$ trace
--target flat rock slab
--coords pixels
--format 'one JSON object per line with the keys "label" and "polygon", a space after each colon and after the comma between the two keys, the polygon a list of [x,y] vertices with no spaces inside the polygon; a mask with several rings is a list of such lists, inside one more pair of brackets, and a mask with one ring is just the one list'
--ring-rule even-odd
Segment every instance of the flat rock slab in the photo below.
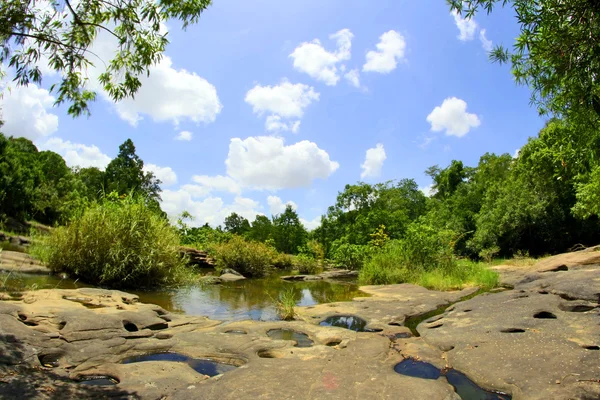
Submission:
{"label": "flat rock slab", "polygon": [[11,272],[16,272],[34,274],[50,274],[51,272],[44,264],[25,253],[5,250],[0,252],[0,271]]}

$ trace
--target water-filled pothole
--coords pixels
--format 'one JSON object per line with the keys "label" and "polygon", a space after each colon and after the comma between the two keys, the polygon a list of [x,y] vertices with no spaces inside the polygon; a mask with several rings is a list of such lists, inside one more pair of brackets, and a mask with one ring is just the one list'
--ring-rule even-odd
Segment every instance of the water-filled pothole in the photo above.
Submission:
{"label": "water-filled pothole", "polygon": [[113,386],[119,384],[119,380],[113,377],[109,376],[98,375],[96,376],[80,376],[78,382],[85,385],[102,386]]}
{"label": "water-filled pothole", "polygon": [[377,329],[366,328],[368,322],[363,319],[355,316],[347,315],[337,315],[335,316],[331,316],[320,322],[319,326],[330,326],[339,327],[351,330],[357,332],[379,332],[383,330]]}
{"label": "water-filled pothole", "polygon": [[289,329],[272,329],[267,332],[267,334],[271,339],[278,340],[291,340],[296,342],[295,347],[311,347],[314,342],[306,334]]}
{"label": "water-filled pothole", "polygon": [[437,379],[444,374],[449,384],[453,386],[457,394],[464,400],[509,400],[513,397],[504,393],[487,391],[481,388],[459,371],[453,369],[441,370],[429,363],[407,358],[394,367],[395,372],[403,375],[425,379]]}
{"label": "water-filled pothole", "polygon": [[169,352],[167,353],[156,353],[130,357],[122,361],[123,364],[128,364],[149,361],[158,361],[181,362],[188,364],[193,369],[197,372],[211,377],[230,371],[236,368],[236,366],[215,361],[208,359],[193,358],[182,354]]}

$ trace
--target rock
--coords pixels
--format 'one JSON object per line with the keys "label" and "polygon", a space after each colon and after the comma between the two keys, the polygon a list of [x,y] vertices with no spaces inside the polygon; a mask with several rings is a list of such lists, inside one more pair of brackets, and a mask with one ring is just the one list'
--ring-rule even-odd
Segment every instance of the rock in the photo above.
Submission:
{"label": "rock", "polygon": [[354,278],[358,277],[358,271],[342,270],[331,270],[315,275],[296,275],[282,276],[281,279],[287,281],[310,281],[326,279],[341,279]]}
{"label": "rock", "polygon": [[226,268],[220,271],[220,275],[229,274],[240,276],[244,276],[242,274],[234,270],[229,268]]}
{"label": "rock", "polygon": [[201,268],[214,268],[214,260],[208,256],[208,253],[204,251],[189,247],[180,246],[179,250],[181,254],[187,256],[189,260],[189,265],[195,266]]}
{"label": "rock", "polygon": [[25,253],[6,250],[0,251],[0,271],[8,271],[35,274],[50,274],[51,272],[44,264]]}
{"label": "rock", "polygon": [[322,280],[323,278],[317,275],[291,275],[287,276],[282,276],[279,278],[285,281],[305,281]]}
{"label": "rock", "polygon": [[221,278],[211,275],[207,275],[200,278],[200,281],[205,284],[220,284],[223,282]]}
{"label": "rock", "polygon": [[220,280],[224,282],[232,282],[246,279],[246,278],[240,275],[237,275],[229,273],[225,273],[219,277]]}

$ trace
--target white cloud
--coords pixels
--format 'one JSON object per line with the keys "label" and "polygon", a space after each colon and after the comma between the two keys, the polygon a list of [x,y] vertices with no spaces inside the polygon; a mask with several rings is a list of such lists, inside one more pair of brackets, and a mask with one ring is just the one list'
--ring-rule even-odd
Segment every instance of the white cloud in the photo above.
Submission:
{"label": "white cloud", "polygon": [[486,37],[486,29],[482,29],[481,28],[479,37],[483,48],[488,52],[492,51],[493,47],[493,42]]}
{"label": "white cloud", "polygon": [[474,19],[466,19],[461,16],[456,10],[450,13],[453,17],[456,25],[460,32],[458,36],[459,40],[464,41],[469,41],[474,39],[476,31],[477,31],[478,25]]}
{"label": "white cloud", "polygon": [[301,44],[288,56],[294,59],[293,64],[295,69],[299,71],[307,74],[316,80],[321,81],[330,86],[335,86],[338,82],[340,78],[337,65],[342,62],[351,58],[351,44],[353,35],[349,29],[343,29],[329,36],[330,39],[336,41],[337,49],[332,52],[326,51],[318,39],[315,39],[311,42],[305,42]]}
{"label": "white cloud", "polygon": [[320,226],[321,222],[321,216],[317,216],[312,220],[308,220],[301,218],[300,217],[300,221],[308,231],[311,231],[315,229]]}
{"label": "white cloud", "polygon": [[235,212],[249,220],[253,220],[255,216],[262,213],[260,204],[256,201],[252,199],[237,196],[232,203],[226,205],[220,197],[210,197],[199,201],[194,199],[195,196],[188,190],[191,185],[184,185],[178,191],[164,190],[161,194],[162,201],[161,206],[171,219],[174,219],[184,211],[188,211],[195,219],[190,223],[195,226],[200,226],[207,223],[215,227],[223,223],[224,219],[233,212]]}
{"label": "white cloud", "polygon": [[234,179],[243,187],[274,190],[286,188],[308,187],[316,179],[325,179],[338,169],[339,163],[331,161],[327,152],[321,149],[313,142],[303,141],[290,145],[285,145],[283,139],[278,137],[261,136],[244,139],[236,138],[231,139],[228,157],[226,161],[228,175]]}
{"label": "white cloud", "polygon": [[296,134],[299,130],[301,122],[299,120],[287,122],[282,121],[281,117],[277,115],[271,115],[266,118],[265,126],[266,130],[270,132],[284,132],[289,131]]}
{"label": "white cloud", "polygon": [[277,196],[268,196],[267,201],[271,215],[277,215],[283,213],[285,210],[287,205],[290,205],[296,211],[298,207],[296,203],[292,201],[289,201],[285,203]]}
{"label": "white cloud", "polygon": [[68,166],[73,167],[77,166],[85,168],[90,167],[96,167],[102,170],[104,170],[112,158],[101,152],[99,148],[95,145],[89,146],[83,144],[73,143],[55,137],[37,145],[40,150],[48,150],[53,151],[61,155],[65,160]]}
{"label": "white cloud", "polygon": [[445,131],[447,135],[461,137],[467,134],[473,128],[480,126],[480,121],[477,115],[466,112],[467,104],[464,100],[453,97],[444,100],[441,106],[437,106],[427,117],[427,121],[431,124],[431,130],[435,132]]}
{"label": "white cloud", "polygon": [[150,76],[142,75],[140,79],[142,85],[136,94],[134,99],[130,98],[125,99],[115,105],[119,116],[135,127],[145,114],[150,116],[154,122],[170,121],[176,124],[184,120],[189,120],[196,123],[202,122],[207,123],[214,122],[222,107],[215,87],[203,78],[193,72],[189,72],[183,69],[178,70],[172,67],[172,62],[169,56],[163,56],[162,60],[156,65],[150,68]]}
{"label": "white cloud", "polygon": [[176,140],[183,141],[191,141],[193,137],[193,136],[192,132],[188,131],[182,131],[178,133],[178,134],[175,138]]}
{"label": "white cloud", "polygon": [[360,88],[360,75],[358,70],[357,69],[353,69],[344,74],[345,79],[353,86],[357,88]]}
{"label": "white cloud", "polygon": [[267,113],[285,118],[301,118],[304,113],[304,109],[309,106],[312,102],[319,100],[319,93],[315,92],[313,87],[302,84],[293,84],[285,79],[280,85],[272,86],[265,86],[257,85],[246,93],[245,101],[253,107],[254,114],[262,115]]}
{"label": "white cloud", "polygon": [[521,148],[517,148],[513,154],[513,157],[511,158],[515,159],[519,158],[520,154]]}
{"label": "white cloud", "polygon": [[177,183],[177,176],[173,169],[169,167],[164,167],[158,166],[154,164],[149,163],[145,164],[143,170],[146,172],[152,172],[156,178],[157,178],[161,181],[163,186],[171,186]]}
{"label": "white cloud", "polygon": [[192,179],[195,183],[209,192],[215,191],[222,192],[228,192],[234,194],[241,194],[241,189],[238,183],[233,179],[231,177],[219,175],[215,176],[201,175],[195,175]]}
{"label": "white cloud", "polygon": [[420,187],[419,189],[425,196],[430,197],[435,194],[436,191],[433,188],[433,184],[431,184],[424,187]]}
{"label": "white cloud", "polygon": [[2,129],[4,133],[10,136],[23,137],[34,140],[49,136],[56,132],[58,128],[58,116],[49,112],[55,102],[55,98],[46,90],[38,87],[34,84],[8,88],[4,85],[0,84],[0,89],[3,93],[1,110],[4,123]]}
{"label": "white cloud", "polygon": [[379,143],[375,148],[371,148],[366,151],[366,155],[365,160],[361,167],[363,170],[361,174],[361,178],[372,177],[378,177],[381,175],[381,171],[383,164],[387,157],[385,151],[383,144]]}
{"label": "white cloud", "polygon": [[404,58],[406,43],[404,37],[399,33],[393,30],[391,30],[380,36],[380,42],[376,45],[377,50],[369,51],[366,55],[366,62],[363,66],[362,70],[365,72],[374,72],[386,74],[392,71],[397,67],[397,63]]}

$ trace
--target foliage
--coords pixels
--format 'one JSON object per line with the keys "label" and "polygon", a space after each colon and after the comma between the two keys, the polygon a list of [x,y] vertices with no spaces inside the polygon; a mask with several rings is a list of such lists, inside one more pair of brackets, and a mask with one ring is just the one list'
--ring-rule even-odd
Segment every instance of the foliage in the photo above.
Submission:
{"label": "foliage", "polygon": [[279,315],[281,319],[285,321],[289,321],[294,319],[296,315],[294,308],[296,305],[296,293],[293,287],[290,287],[280,292],[278,298],[275,303],[275,306]]}
{"label": "foliage", "polygon": [[293,264],[296,269],[302,274],[315,274],[319,272],[321,268],[320,268],[318,260],[311,256],[306,254],[300,254],[295,256],[293,260]]}
{"label": "foliage", "polygon": [[298,214],[292,207],[291,205],[287,205],[285,211],[278,215],[273,217],[273,232],[272,236],[275,242],[275,246],[278,251],[288,254],[295,254],[298,252],[298,248],[302,246],[307,238],[307,234],[306,230],[300,221]]}
{"label": "foliage", "polygon": [[324,260],[325,256],[325,252],[323,247],[317,240],[311,239],[312,240],[307,240],[305,244],[298,249],[299,256],[303,254],[308,256],[317,260]]}
{"label": "foliage", "polygon": [[600,74],[600,54],[597,50],[598,40],[600,33],[599,6],[597,2],[588,0],[545,0],[541,2],[528,0],[448,0],[451,9],[462,13],[469,19],[481,9],[491,12],[498,3],[504,6],[508,4],[514,9],[517,20],[520,25],[520,34],[516,39],[512,53],[503,46],[498,46],[491,52],[490,57],[493,61],[512,64],[512,72],[518,83],[528,85],[532,92],[532,103],[537,105],[541,113],[550,113],[555,115],[586,119],[597,123],[600,112],[600,86],[596,77]]}
{"label": "foliage", "polygon": [[261,242],[265,242],[272,238],[273,230],[273,225],[270,219],[263,215],[256,215],[255,220],[251,223],[251,228],[247,235],[249,239]]}
{"label": "foliage", "polygon": [[88,68],[93,67],[98,57],[94,44],[101,39],[111,52],[98,81],[114,102],[133,96],[141,86],[140,77],[148,72],[149,67],[159,62],[168,42],[163,22],[179,19],[184,27],[197,22],[201,13],[211,4],[210,0],[172,1],[168,0],[150,1],[146,0],[118,1],[91,0],[76,2],[65,0],[65,2],[5,1],[0,4],[0,63],[6,63],[15,69],[17,85],[40,84],[42,80],[42,69],[46,67],[56,72],[61,77],[59,83],[52,85],[52,91],[57,94],[56,104],[69,103],[69,114],[77,116],[83,113],[89,114],[88,103],[96,98],[96,93],[88,88],[96,84],[89,82]]}
{"label": "foliage", "polygon": [[225,226],[224,230],[232,234],[243,235],[247,233],[250,229],[250,224],[248,220],[234,212],[227,217],[226,216],[224,223]]}
{"label": "foliage", "polygon": [[137,196],[128,196],[122,199],[113,194],[102,201],[91,205],[80,217],[72,221],[67,225],[53,229],[50,235],[40,238],[39,243],[35,243],[32,252],[48,263],[49,268],[56,272],[65,272],[88,283],[111,287],[135,287],[168,285],[180,282],[186,278],[185,261],[178,252],[179,238],[176,232],[167,221],[148,207],[144,198]]}
{"label": "foliage", "polygon": [[373,247],[383,247],[390,239],[385,230],[386,229],[385,225],[380,225],[374,232],[370,234],[371,238],[369,245]]}
{"label": "foliage", "polygon": [[265,244],[257,242],[247,241],[235,234],[228,242],[214,245],[212,249],[216,262],[216,268],[220,270],[227,268],[232,269],[247,277],[258,277],[266,275],[273,264],[273,260],[277,259],[277,252],[271,247]]}
{"label": "foliage", "polygon": [[358,245],[346,243],[336,243],[334,242],[331,259],[337,267],[355,270],[362,268],[364,264],[368,259],[373,251],[372,247],[364,245]]}

